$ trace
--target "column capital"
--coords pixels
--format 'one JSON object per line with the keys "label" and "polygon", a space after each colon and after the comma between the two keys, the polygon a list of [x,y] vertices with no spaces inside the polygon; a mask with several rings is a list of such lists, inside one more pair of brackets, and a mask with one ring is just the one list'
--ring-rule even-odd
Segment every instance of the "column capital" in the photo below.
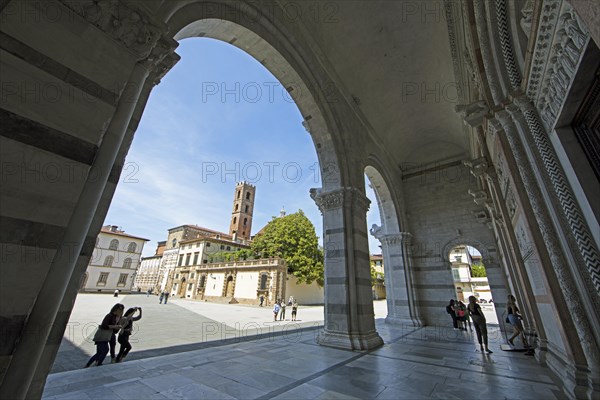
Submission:
{"label": "column capital", "polygon": [[370,204],[370,200],[359,189],[351,187],[345,187],[332,191],[323,193],[321,188],[314,188],[310,189],[310,195],[322,213],[331,210],[344,207],[351,206],[356,212],[365,213],[369,210]]}

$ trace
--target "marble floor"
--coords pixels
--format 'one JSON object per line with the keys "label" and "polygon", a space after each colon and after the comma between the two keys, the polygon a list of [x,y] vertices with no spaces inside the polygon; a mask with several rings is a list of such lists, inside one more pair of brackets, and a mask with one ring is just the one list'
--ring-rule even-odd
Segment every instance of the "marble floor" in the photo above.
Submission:
{"label": "marble floor", "polygon": [[441,327],[410,328],[386,325],[382,319],[377,319],[377,330],[384,339],[386,345],[369,352],[352,352],[320,346],[315,343],[316,328],[299,331],[285,331],[273,332],[255,340],[232,342],[215,347],[210,347],[89,368],[51,374],[48,378],[43,397],[47,399],[301,399],[564,399],[560,384],[548,368],[541,367],[534,358],[517,352],[503,352],[499,347],[504,341],[496,328],[490,329],[490,347],[494,354],[487,355],[476,351],[474,334]]}

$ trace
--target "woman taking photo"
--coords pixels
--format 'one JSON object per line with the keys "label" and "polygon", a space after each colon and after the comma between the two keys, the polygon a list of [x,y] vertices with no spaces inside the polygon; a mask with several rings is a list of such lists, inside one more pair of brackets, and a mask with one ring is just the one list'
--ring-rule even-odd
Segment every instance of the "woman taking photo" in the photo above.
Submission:
{"label": "woman taking photo", "polygon": [[[132,347],[129,341],[133,328],[133,321],[139,321],[142,317],[142,309],[139,307],[135,307],[127,310],[120,324],[123,328],[118,338],[118,342],[120,343],[120,348],[119,352],[117,356],[116,362],[119,363],[124,359],[132,348]],[[133,315],[137,309],[140,313],[134,317]]]}
{"label": "woman taking photo", "polygon": [[102,365],[105,358],[109,351],[109,342],[115,330],[118,331],[121,327],[118,323],[123,313],[124,308],[124,304],[117,303],[112,308],[109,314],[106,315],[95,334],[93,340],[96,345],[96,354],[93,355],[86,364],[84,368],[88,368],[95,361],[98,366]]}
{"label": "woman taking photo", "polygon": [[487,332],[486,319],[479,304],[478,305],[475,296],[469,296],[469,304],[467,308],[473,322],[481,352],[484,352],[489,354],[493,352],[488,348],[488,339]]}

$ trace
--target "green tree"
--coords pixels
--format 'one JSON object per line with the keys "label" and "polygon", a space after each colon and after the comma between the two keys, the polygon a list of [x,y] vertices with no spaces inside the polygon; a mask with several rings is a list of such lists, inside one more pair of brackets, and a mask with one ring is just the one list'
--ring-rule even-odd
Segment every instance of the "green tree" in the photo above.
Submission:
{"label": "green tree", "polygon": [[257,257],[280,257],[284,259],[289,271],[301,282],[311,283],[315,281],[323,287],[324,281],[324,261],[323,252],[319,245],[314,226],[300,209],[298,212],[282,217],[272,219],[252,243],[251,247]]}
{"label": "green tree", "polygon": [[481,263],[473,263],[471,267],[471,276],[474,277],[485,277],[487,276],[485,268],[483,264]]}

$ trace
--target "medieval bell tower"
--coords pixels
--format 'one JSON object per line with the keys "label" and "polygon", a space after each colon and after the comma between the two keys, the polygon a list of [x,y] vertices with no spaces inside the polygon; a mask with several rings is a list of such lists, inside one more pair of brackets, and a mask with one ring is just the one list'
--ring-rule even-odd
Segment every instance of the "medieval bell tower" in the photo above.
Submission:
{"label": "medieval bell tower", "polygon": [[256,187],[243,181],[236,184],[234,195],[232,217],[230,225],[229,234],[238,239],[249,240],[251,233],[252,219]]}

